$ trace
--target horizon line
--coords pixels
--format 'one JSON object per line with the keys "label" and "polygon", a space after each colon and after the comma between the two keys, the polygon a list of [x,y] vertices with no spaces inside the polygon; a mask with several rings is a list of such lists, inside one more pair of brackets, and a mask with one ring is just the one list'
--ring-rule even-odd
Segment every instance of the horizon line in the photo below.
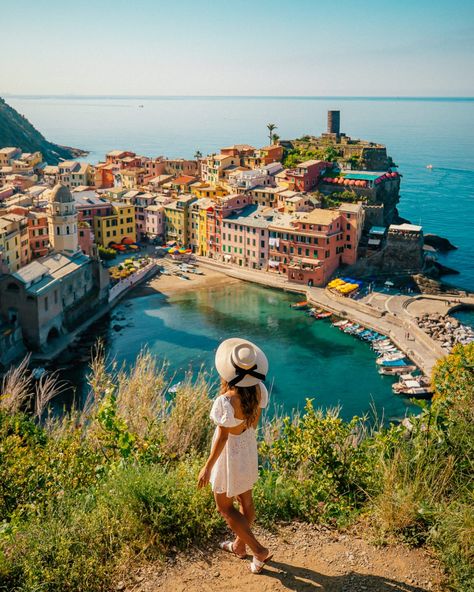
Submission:
{"label": "horizon line", "polygon": [[9,98],[59,98],[82,99],[88,98],[99,99],[269,99],[278,100],[287,99],[310,100],[405,100],[411,100],[454,101],[474,101],[474,96],[410,95],[237,95],[233,94],[225,95],[207,95],[203,94],[199,95],[167,94],[158,95],[152,94],[148,95],[144,94],[88,94],[66,93],[0,93],[0,97]]}

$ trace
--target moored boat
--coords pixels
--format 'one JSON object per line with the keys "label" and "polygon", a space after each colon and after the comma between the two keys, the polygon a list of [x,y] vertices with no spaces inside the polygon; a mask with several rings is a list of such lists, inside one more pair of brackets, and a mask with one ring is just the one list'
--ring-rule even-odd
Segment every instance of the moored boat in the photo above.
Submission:
{"label": "moored boat", "polygon": [[402,352],[393,352],[395,353],[390,353],[382,356],[377,359],[376,362],[378,365],[382,365],[386,362],[391,362],[405,359],[406,355]]}
{"label": "moored boat", "polygon": [[309,305],[308,301],[302,301],[300,302],[291,304],[291,307],[295,309],[301,310],[305,310],[307,309]]}
{"label": "moored boat", "polygon": [[318,319],[324,319],[328,318],[332,316],[332,313],[328,311],[323,311],[319,313],[314,316]]}
{"label": "moored boat", "polygon": [[401,366],[383,366],[379,367],[378,372],[379,374],[389,376],[398,376],[407,372],[413,372],[417,370],[416,366],[412,365],[405,365]]}

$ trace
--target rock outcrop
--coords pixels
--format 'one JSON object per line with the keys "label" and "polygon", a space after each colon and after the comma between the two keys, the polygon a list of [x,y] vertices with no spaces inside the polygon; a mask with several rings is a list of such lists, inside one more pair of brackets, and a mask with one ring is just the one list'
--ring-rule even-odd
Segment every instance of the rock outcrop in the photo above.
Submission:
{"label": "rock outcrop", "polygon": [[424,244],[432,247],[441,252],[447,252],[458,248],[452,244],[448,239],[441,237],[437,235],[428,233],[424,235]]}
{"label": "rock outcrop", "polygon": [[457,344],[467,345],[469,343],[474,342],[474,330],[469,327],[464,325],[454,318],[448,315],[434,314],[425,314],[417,320],[418,327],[426,333],[433,339],[441,343],[442,347],[448,352]]}
{"label": "rock outcrop", "polygon": [[63,146],[50,142],[22,115],[9,105],[0,96],[0,148],[7,147],[18,147],[24,152],[33,152],[40,151],[44,159],[48,164],[55,165],[61,160],[75,158],[86,155],[87,152],[79,149]]}

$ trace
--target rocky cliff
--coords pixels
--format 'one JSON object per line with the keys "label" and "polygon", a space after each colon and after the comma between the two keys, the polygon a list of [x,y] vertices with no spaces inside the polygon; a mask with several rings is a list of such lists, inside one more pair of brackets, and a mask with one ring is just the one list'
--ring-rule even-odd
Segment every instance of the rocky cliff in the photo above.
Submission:
{"label": "rocky cliff", "polygon": [[43,155],[45,161],[49,164],[56,164],[61,160],[74,158],[88,154],[87,152],[79,149],[58,145],[49,141],[22,115],[9,105],[0,96],[0,148],[9,146],[21,148],[25,152],[31,152],[40,151]]}

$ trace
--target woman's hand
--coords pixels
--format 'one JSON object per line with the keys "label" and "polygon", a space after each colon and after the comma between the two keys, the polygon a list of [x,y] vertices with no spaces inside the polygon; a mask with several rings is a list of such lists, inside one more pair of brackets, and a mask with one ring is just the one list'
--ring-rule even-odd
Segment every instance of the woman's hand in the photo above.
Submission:
{"label": "woman's hand", "polygon": [[202,488],[206,486],[209,483],[211,471],[206,464],[201,470],[198,477],[198,488]]}

